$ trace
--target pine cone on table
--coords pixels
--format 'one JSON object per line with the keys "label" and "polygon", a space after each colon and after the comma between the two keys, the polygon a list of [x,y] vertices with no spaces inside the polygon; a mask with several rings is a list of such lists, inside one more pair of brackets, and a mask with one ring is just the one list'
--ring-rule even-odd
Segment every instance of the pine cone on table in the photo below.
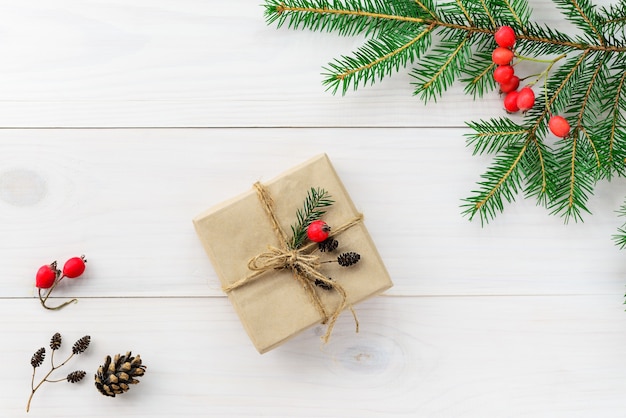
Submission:
{"label": "pine cone on table", "polygon": [[139,377],[144,375],[146,367],[142,362],[140,355],[132,356],[130,351],[124,355],[116,354],[114,358],[107,356],[104,364],[99,367],[95,377],[95,387],[105,396],[115,397],[117,394],[121,394],[129,390],[129,385],[140,383],[135,377]]}

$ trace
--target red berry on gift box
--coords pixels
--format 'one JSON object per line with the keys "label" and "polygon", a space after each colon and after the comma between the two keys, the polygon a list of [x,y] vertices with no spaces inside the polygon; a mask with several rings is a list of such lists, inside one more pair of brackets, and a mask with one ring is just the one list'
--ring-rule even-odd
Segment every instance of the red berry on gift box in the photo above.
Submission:
{"label": "red berry on gift box", "polygon": [[517,100],[517,104],[520,110],[524,111],[524,112],[528,110],[533,107],[535,100],[535,95],[533,91],[530,87],[523,87],[519,92]]}
{"label": "red berry on gift box", "polygon": [[80,257],[73,257],[66,261],[63,267],[63,275],[69,278],[76,278],[83,274],[85,267],[85,262],[84,255]]}
{"label": "red berry on gift box", "polygon": [[311,222],[307,229],[307,235],[310,240],[314,242],[321,242],[325,241],[328,237],[331,229],[325,221],[319,220]]}
{"label": "red berry on gift box", "polygon": [[509,26],[502,26],[495,32],[494,37],[496,42],[500,47],[509,48],[513,47],[516,41],[516,36],[514,30]]}
{"label": "red berry on gift box", "polygon": [[570,130],[570,126],[567,120],[561,116],[552,116],[549,121],[548,125],[550,130],[555,136],[563,138],[569,134]]}
{"label": "red berry on gift box", "polygon": [[56,271],[52,265],[45,265],[40,267],[36,274],[36,287],[42,289],[46,289],[52,287],[56,279]]}
{"label": "red berry on gift box", "polygon": [[505,96],[504,101],[504,106],[507,112],[512,113],[519,111],[519,108],[517,104],[517,101],[519,93],[516,91],[511,91]]}
{"label": "red berry on gift box", "polygon": [[502,84],[509,82],[514,75],[514,70],[512,66],[508,65],[501,65],[494,70],[493,77],[495,81]]}
{"label": "red berry on gift box", "polygon": [[500,65],[506,65],[510,63],[514,57],[514,53],[510,49],[501,47],[496,47],[492,53],[492,60],[495,64]]}
{"label": "red berry on gift box", "polygon": [[510,77],[512,78],[506,83],[501,83],[500,86],[500,91],[503,93],[508,93],[514,91],[519,87],[520,81],[519,77],[515,76]]}

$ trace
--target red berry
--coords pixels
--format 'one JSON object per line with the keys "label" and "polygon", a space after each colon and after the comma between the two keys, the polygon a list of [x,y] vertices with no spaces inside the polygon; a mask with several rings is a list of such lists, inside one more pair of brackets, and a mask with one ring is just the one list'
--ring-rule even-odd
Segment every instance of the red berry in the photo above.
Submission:
{"label": "red berry", "polygon": [[310,240],[314,242],[321,242],[325,241],[328,237],[331,228],[324,221],[320,220],[315,221],[311,222],[307,229],[307,235]]}
{"label": "red berry", "polygon": [[507,83],[501,83],[500,86],[500,91],[503,93],[508,93],[514,91],[519,87],[520,81],[519,77],[518,77],[514,75]]}
{"label": "red berry", "polygon": [[555,136],[563,138],[569,134],[570,130],[570,126],[567,120],[561,116],[552,116],[549,121],[548,125],[550,130]]}
{"label": "red berry", "polygon": [[517,101],[519,93],[516,91],[511,91],[505,96],[504,101],[504,106],[507,112],[512,113],[519,111],[519,108],[517,104]]}
{"label": "red berry", "polygon": [[494,37],[497,44],[501,47],[507,48],[511,48],[515,44],[516,38],[514,30],[508,26],[502,26],[495,32]]}
{"label": "red berry", "polygon": [[46,289],[52,287],[56,279],[56,271],[52,265],[45,265],[40,267],[36,275],[36,287],[42,289]]}
{"label": "red berry", "polygon": [[512,66],[508,65],[501,65],[494,70],[493,77],[495,81],[502,84],[509,82],[514,75],[514,70]]}
{"label": "red berry", "polygon": [[83,274],[85,267],[85,262],[84,257],[73,257],[66,261],[63,267],[63,275],[69,278],[76,278]]}
{"label": "red berry", "polygon": [[500,65],[506,65],[510,63],[514,57],[514,53],[510,49],[501,47],[496,47],[492,53],[492,60],[495,64]]}
{"label": "red berry", "polygon": [[533,107],[535,100],[535,95],[533,91],[530,87],[523,87],[519,92],[517,100],[517,104],[520,110],[524,111],[524,112],[528,110]]}

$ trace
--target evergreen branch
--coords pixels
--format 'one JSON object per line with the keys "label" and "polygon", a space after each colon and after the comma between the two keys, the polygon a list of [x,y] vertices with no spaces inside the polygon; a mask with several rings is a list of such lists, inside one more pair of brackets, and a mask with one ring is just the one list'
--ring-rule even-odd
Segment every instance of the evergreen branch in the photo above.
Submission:
{"label": "evergreen branch", "polygon": [[[511,1],[507,0],[502,0],[505,6],[510,13],[513,17],[518,26],[522,29],[522,32],[525,32],[525,26],[529,18],[530,13],[527,6],[527,2],[523,1],[515,3],[515,8]],[[519,12],[515,9],[519,7]]]}
{"label": "evergreen branch", "polygon": [[474,192],[475,195],[465,200],[466,204],[462,205],[464,215],[468,216],[470,220],[478,213],[483,224],[494,218],[496,214],[504,210],[504,200],[510,203],[515,200],[515,195],[521,187],[520,162],[526,151],[528,146],[528,139],[520,144],[512,144],[496,157],[493,164],[482,177],[483,181],[477,183],[482,186],[480,190]]}
{"label": "evergreen branch", "polygon": [[460,10],[461,10],[467,21],[470,26],[473,26],[473,21],[467,9],[466,9],[461,1],[462,0],[455,0]]}
{"label": "evergreen branch", "polygon": [[344,57],[329,64],[330,68],[326,68],[324,84],[335,94],[341,84],[343,95],[352,86],[356,89],[360,84],[374,83],[376,79],[382,79],[393,71],[398,71],[401,66],[406,66],[408,62],[412,62],[426,50],[430,43],[430,34],[434,25],[425,28],[415,36],[407,33],[403,37],[397,36],[370,40],[356,52],[354,57]]}
{"label": "evergreen branch", "polygon": [[548,167],[554,166],[552,155],[545,149],[545,145],[537,137],[535,133],[528,136],[534,147],[529,147],[521,162],[523,171],[526,178],[527,185],[524,191],[526,197],[536,197],[539,204],[547,205],[552,194],[552,183],[549,179],[549,172]]}
{"label": "evergreen branch", "polygon": [[[431,4],[429,0],[421,0],[423,1],[418,0],[414,0],[415,3],[422,9],[427,13],[428,13],[433,20],[437,22],[438,18],[434,12],[434,5]],[[424,3],[427,2],[430,4],[427,7]]]}
{"label": "evergreen branch", "polygon": [[326,212],[323,208],[331,206],[334,202],[326,190],[318,188],[311,188],[308,193],[302,209],[298,209],[296,213],[297,222],[295,225],[291,225],[292,237],[291,243],[289,245],[289,249],[296,249],[300,247],[304,241],[307,235],[307,228],[312,222],[321,218]]}
{"label": "evergreen branch", "polygon": [[508,118],[501,118],[499,119],[492,119],[489,121],[471,122],[467,123],[469,127],[475,131],[475,133],[466,134],[467,139],[467,146],[473,146],[473,155],[488,153],[492,154],[501,152],[505,148],[514,143],[522,141],[528,136],[528,129],[522,127]]}
{"label": "evergreen branch", "polygon": [[480,0],[481,5],[484,11],[486,16],[488,17],[491,24],[491,28],[495,31],[495,30],[497,27],[497,26],[491,12],[490,11],[485,1],[486,0]]}
{"label": "evergreen branch", "polygon": [[624,97],[625,93],[626,71],[622,71],[616,90],[615,97],[612,107],[609,113],[610,117],[609,122],[610,120],[609,149],[609,159],[608,163],[609,167],[615,167],[616,163],[618,163],[621,171],[623,171],[623,156],[619,162],[615,155],[616,145],[618,138],[626,138],[625,132],[619,129],[624,127],[621,109],[626,107],[624,104],[626,100]]}
{"label": "evergreen branch", "polygon": [[[617,246],[618,246],[622,249],[626,248],[626,223],[625,223],[618,229],[617,234],[613,235],[613,238]],[[626,217],[626,202],[624,202],[617,212],[619,217]]]}
{"label": "evergreen branch", "polygon": [[600,24],[600,20],[593,7],[587,0],[553,0],[564,12],[568,18],[570,20],[575,23],[578,27],[586,33],[591,31],[600,45],[604,46],[605,42],[604,38],[598,28]]}
{"label": "evergreen branch", "polygon": [[584,147],[585,143],[581,142],[577,130],[564,141],[560,141],[560,146],[555,153],[558,159],[555,172],[558,179],[564,179],[557,185],[556,194],[550,206],[551,214],[560,214],[566,223],[571,219],[575,221],[582,221],[582,212],[590,213],[585,204],[592,190],[595,183],[595,177],[590,174],[590,166],[589,151]]}
{"label": "evergreen branch", "polygon": [[439,96],[454,82],[455,78],[461,74],[462,64],[471,53],[468,43],[468,35],[457,42],[452,52],[447,57],[439,53],[444,50],[448,50],[454,42],[442,42],[439,47],[434,49],[430,55],[422,58],[421,67],[413,71],[414,77],[418,80],[417,87],[414,94],[421,94],[422,99],[426,101],[431,98],[435,100]]}
{"label": "evergreen branch", "polygon": [[496,84],[492,76],[493,71],[496,66],[491,59],[491,54],[487,52],[478,52],[473,55],[473,59],[469,61],[463,69],[463,73],[469,76],[460,80],[466,84],[465,93],[470,94],[475,98],[478,97],[482,97],[485,93],[494,89]]}

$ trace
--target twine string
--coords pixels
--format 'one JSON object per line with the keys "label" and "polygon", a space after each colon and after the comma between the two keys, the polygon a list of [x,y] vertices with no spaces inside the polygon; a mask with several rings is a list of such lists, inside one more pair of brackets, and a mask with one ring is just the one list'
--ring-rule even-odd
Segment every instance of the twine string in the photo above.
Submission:
{"label": "twine string", "polygon": [[[249,260],[248,267],[253,273],[223,288],[226,293],[243,286],[259,278],[267,271],[285,269],[290,269],[295,280],[301,284],[310,300],[322,318],[322,323],[327,325],[326,333],[322,338],[323,342],[328,342],[336,321],[343,310],[348,306],[353,316],[357,333],[359,329],[359,323],[355,311],[347,302],[347,294],[344,288],[338,283],[328,278],[319,271],[321,265],[319,256],[306,252],[318,244],[312,242],[296,249],[289,248],[287,234],[280,226],[274,210],[274,202],[267,190],[260,182],[256,182],[254,186],[258,197],[272,225],[273,230],[278,239],[281,248],[269,245],[267,250]],[[316,280],[325,284],[338,293],[341,299],[339,305],[330,315],[326,310],[315,288]],[[331,235],[335,236],[361,222],[364,217],[360,214],[348,222],[334,229]]]}

